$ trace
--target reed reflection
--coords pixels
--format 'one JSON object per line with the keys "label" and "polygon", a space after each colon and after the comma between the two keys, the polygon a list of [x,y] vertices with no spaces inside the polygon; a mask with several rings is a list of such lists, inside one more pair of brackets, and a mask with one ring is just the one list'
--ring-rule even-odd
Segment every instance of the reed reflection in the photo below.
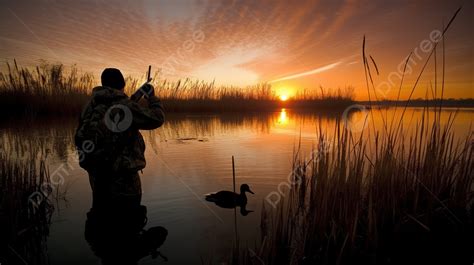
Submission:
{"label": "reed reflection", "polygon": [[[243,133],[249,133],[259,135],[270,135],[274,133],[274,129],[280,129],[291,130],[291,134],[298,133],[301,127],[302,135],[314,135],[318,126],[324,128],[333,128],[336,121],[341,117],[341,113],[329,113],[325,112],[303,113],[284,108],[278,112],[268,113],[248,113],[244,115],[232,114],[233,113],[214,115],[170,115],[167,121],[159,130],[143,132],[146,143],[151,145],[152,149],[156,149],[161,143],[186,138],[206,141],[218,135],[237,135]],[[46,121],[42,120],[15,122],[2,122],[0,134],[1,149],[15,154],[22,153],[33,145],[46,151],[53,158],[65,162],[76,154],[72,139],[74,134],[76,120],[59,119]],[[458,110],[456,122],[453,126],[462,133],[469,130],[473,110],[465,109]],[[409,108],[406,115],[411,118],[403,122],[403,127],[410,128],[422,113],[420,109]],[[379,110],[374,110],[373,115],[369,117],[370,127],[382,128],[384,118]],[[351,122],[363,122],[366,117],[365,113],[353,112],[348,115]],[[441,124],[446,123],[450,115],[453,115],[454,110],[445,109],[441,116]],[[389,111],[386,115],[391,119],[397,120],[401,112]]]}

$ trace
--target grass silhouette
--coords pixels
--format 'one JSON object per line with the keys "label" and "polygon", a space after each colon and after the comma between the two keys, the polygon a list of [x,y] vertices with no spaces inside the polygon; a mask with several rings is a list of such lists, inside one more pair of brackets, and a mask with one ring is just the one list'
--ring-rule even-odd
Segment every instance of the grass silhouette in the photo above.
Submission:
{"label": "grass silhouette", "polygon": [[[282,102],[274,92],[269,84],[259,84],[243,88],[230,86],[218,86],[213,82],[198,81],[187,78],[173,82],[156,78],[158,74],[155,74],[154,83],[156,93],[162,100],[167,112],[184,112],[271,111],[282,107],[308,109],[343,109],[353,103],[354,97],[352,88],[332,90],[326,89],[305,90],[286,102]],[[64,65],[43,63],[33,68],[20,67],[14,59],[13,64],[6,62],[6,72],[0,72],[0,103],[2,115],[15,116],[27,115],[31,116],[52,115],[78,115],[90,96],[93,87],[100,83],[89,73],[80,73],[75,65],[67,69]],[[138,78],[126,77],[126,84],[125,91],[129,96],[142,84]]]}

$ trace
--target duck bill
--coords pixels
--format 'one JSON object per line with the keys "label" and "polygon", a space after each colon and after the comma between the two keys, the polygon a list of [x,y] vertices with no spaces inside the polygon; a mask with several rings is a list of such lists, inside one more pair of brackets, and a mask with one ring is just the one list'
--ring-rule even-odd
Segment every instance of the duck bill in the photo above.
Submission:
{"label": "duck bill", "polygon": [[254,192],[249,189],[248,192],[252,194],[256,194]]}

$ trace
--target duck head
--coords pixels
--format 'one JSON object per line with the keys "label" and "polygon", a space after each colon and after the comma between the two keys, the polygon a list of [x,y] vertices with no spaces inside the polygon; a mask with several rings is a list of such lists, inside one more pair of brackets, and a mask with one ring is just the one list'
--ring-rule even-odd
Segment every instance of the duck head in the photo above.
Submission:
{"label": "duck head", "polygon": [[242,184],[240,188],[240,193],[243,194],[246,192],[248,192],[252,194],[253,194],[255,193],[251,191],[249,185],[245,184]]}

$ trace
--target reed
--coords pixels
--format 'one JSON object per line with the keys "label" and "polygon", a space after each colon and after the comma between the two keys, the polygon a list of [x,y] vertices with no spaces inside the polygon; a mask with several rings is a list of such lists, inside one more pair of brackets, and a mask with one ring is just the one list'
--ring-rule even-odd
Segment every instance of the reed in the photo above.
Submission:
{"label": "reed", "polygon": [[12,66],[6,62],[7,72],[0,72],[0,92],[1,116],[18,116],[27,115],[31,116],[50,115],[67,115],[79,113],[88,98],[88,93],[93,85],[93,77],[89,74],[80,74],[75,66],[72,67],[66,71],[64,65],[53,65],[44,63],[32,69],[19,67],[15,60]]}
{"label": "reed", "polygon": [[[309,90],[307,89],[297,94],[294,99],[284,103],[279,100],[269,84],[259,84],[242,88],[231,86],[218,86],[213,82],[185,79],[174,81],[159,78],[156,72],[153,83],[156,89],[156,93],[162,100],[167,112],[207,112],[248,111],[272,111],[280,107],[293,108],[316,109],[342,109],[353,103],[353,90],[349,89],[333,91],[329,89]],[[93,87],[99,83],[91,73],[81,73],[75,65],[67,69],[64,65],[43,63],[35,68],[20,67],[14,59],[12,65],[6,62],[6,72],[0,72],[0,104],[1,116],[25,116],[77,115],[88,101]],[[141,80],[133,77],[127,77],[125,92],[130,96],[141,84]]]}
{"label": "reed", "polygon": [[[306,159],[296,151],[291,179],[292,187],[285,199],[272,211],[264,211],[262,215],[262,243],[257,256],[267,264],[343,264],[348,263],[379,264],[402,264],[408,262],[443,262],[447,263],[468,262],[473,257],[469,250],[473,245],[472,237],[474,192],[473,188],[474,174],[473,147],[474,137],[472,133],[457,142],[451,129],[453,117],[443,128],[435,121],[430,124],[425,118],[419,123],[414,137],[406,140],[403,133],[396,139],[385,133],[369,136],[375,144],[354,135],[340,124],[336,126],[336,139],[330,139],[320,130],[319,143],[331,143],[329,148],[323,144],[317,146],[312,156]],[[247,263],[255,262],[256,256],[248,255]]]}
{"label": "reed", "polygon": [[46,153],[37,142],[20,140],[13,136],[8,139],[2,135],[0,155],[0,227],[2,236],[1,241],[1,256],[8,264],[49,264],[46,241],[48,235],[52,212],[54,208],[47,194],[50,190],[51,184],[48,170],[46,164]]}
{"label": "reed", "polygon": [[[291,187],[288,193],[275,209],[263,210],[261,220],[261,242],[256,251],[246,251],[239,253],[244,259],[240,264],[465,264],[472,262],[474,242],[474,134],[471,129],[468,134],[460,137],[455,135],[452,126],[457,114],[451,114],[445,124],[441,124],[442,103],[433,107],[434,117],[429,116],[429,107],[424,108],[422,117],[412,129],[402,127],[402,120],[418,82],[433,54],[435,59],[437,42],[413,85],[411,94],[402,110],[400,121],[385,119],[381,131],[370,125],[361,133],[354,133],[341,122],[336,123],[334,138],[330,138],[320,128],[318,143],[310,157],[305,157],[296,149],[291,177]],[[365,52],[365,37],[362,52],[369,96],[375,88],[373,75],[369,61],[378,70],[375,60]],[[445,33],[458,13],[459,8],[443,32],[443,45]],[[375,111],[371,107],[369,117]],[[444,78],[441,85],[444,90]],[[441,91],[440,103],[443,96]]]}

